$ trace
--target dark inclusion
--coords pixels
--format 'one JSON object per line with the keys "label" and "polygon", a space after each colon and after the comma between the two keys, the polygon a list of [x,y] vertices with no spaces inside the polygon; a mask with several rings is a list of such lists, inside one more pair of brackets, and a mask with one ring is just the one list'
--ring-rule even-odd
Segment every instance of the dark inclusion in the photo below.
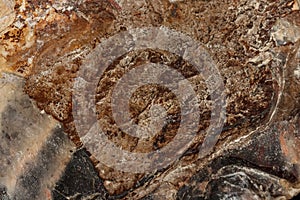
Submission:
{"label": "dark inclusion", "polygon": [[65,170],[65,173],[57,183],[55,188],[52,192],[53,198],[55,200],[67,200],[67,197],[74,197],[75,200],[85,197],[94,195],[92,199],[100,199],[107,198],[109,193],[104,189],[103,182],[98,175],[89,157],[89,153],[84,149],[80,149],[74,153],[72,158]]}

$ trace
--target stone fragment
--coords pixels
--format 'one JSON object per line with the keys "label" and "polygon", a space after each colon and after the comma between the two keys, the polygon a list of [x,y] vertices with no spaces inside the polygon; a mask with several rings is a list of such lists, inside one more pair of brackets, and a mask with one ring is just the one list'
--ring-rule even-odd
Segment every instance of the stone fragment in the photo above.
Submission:
{"label": "stone fragment", "polygon": [[278,47],[279,46],[285,45],[288,43],[293,43],[298,42],[296,41],[300,39],[300,27],[284,19],[280,19],[275,23],[277,24],[273,27],[273,31],[272,35]]}
{"label": "stone fragment", "polygon": [[36,105],[22,90],[24,83],[23,79],[14,75],[8,74],[4,74],[0,81],[0,91],[1,95],[0,100],[0,155],[0,184],[2,192],[0,199],[14,199],[18,200],[47,199],[51,197],[50,192],[56,181],[57,181],[70,158],[71,153],[74,149],[74,146],[63,131],[60,124],[50,116],[45,114],[38,109]]}
{"label": "stone fragment", "polygon": [[108,195],[108,193],[103,186],[103,182],[96,171],[90,159],[88,154],[85,149],[80,149],[74,153],[71,160],[67,166],[63,175],[59,181],[56,184],[55,188],[52,193],[54,199],[60,199],[81,198],[90,199],[88,198],[95,199],[105,199]]}

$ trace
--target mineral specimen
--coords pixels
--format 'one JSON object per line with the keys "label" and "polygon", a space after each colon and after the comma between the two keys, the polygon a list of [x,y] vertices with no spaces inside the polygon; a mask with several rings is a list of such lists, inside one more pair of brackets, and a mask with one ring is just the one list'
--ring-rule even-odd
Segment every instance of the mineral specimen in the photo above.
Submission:
{"label": "mineral specimen", "polygon": [[[171,1],[167,0],[134,1],[124,0],[85,0],[75,1],[55,0],[9,1],[0,1],[0,70],[3,74],[0,84],[1,99],[0,184],[0,198],[5,199],[187,199],[290,199],[300,193],[300,27],[299,0],[240,0],[236,1],[194,0]],[[172,143],[180,128],[185,115],[174,90],[158,84],[150,84],[139,87],[130,95],[129,102],[124,103],[121,95],[114,95],[117,87],[131,70],[140,70],[143,65],[153,66],[162,65],[180,72],[196,93],[195,104],[199,110],[200,119],[196,123],[199,131],[183,151],[176,160],[161,168],[148,172],[125,171],[108,166],[99,158],[97,146],[89,146],[86,140],[88,132],[96,129],[89,124],[100,124],[103,130],[100,138],[105,137],[118,148],[130,154],[156,152]],[[213,118],[214,90],[209,87],[213,80],[195,66],[187,57],[204,61],[206,53],[212,60],[221,78],[219,86],[223,85],[225,116],[219,119]],[[201,55],[196,51],[185,51],[190,47],[182,37],[164,49],[154,48],[155,44],[166,45],[168,39],[154,33],[153,39],[143,43],[136,40],[135,30],[155,30],[155,28],[176,32],[200,44],[203,50]],[[162,112],[166,121],[153,137],[140,138],[130,134],[119,126],[117,116],[121,119],[129,116],[131,124],[146,127],[153,122],[154,115],[160,118]],[[211,136],[207,133],[214,120],[222,120],[223,127],[216,143],[208,153],[200,157],[204,139]],[[171,73],[157,69],[154,74],[165,81],[172,81]],[[95,119],[88,114],[81,120],[85,123],[79,125],[75,114],[95,113]],[[89,98],[95,101],[87,106],[87,111],[76,110]],[[69,139],[76,145],[77,149],[68,163],[73,147]],[[143,81],[132,81],[127,84],[134,87]],[[100,61],[112,57],[107,67]],[[185,46],[178,52],[169,51],[179,46]],[[110,40],[114,41],[103,50],[103,44]],[[73,98],[82,87],[90,96],[83,92]],[[194,102],[188,95],[184,95],[186,102]],[[115,101],[120,103],[115,111],[112,105]],[[132,80],[142,77],[143,72],[139,72]],[[160,110],[153,114],[153,107],[158,105]],[[125,97],[128,91],[123,88],[120,92]],[[104,152],[108,158],[116,152]],[[126,116],[123,110],[127,105],[129,111]],[[140,32],[140,39],[148,33]],[[95,88],[91,87],[91,81],[96,83]],[[187,90],[181,90],[182,94],[188,94]],[[10,75],[6,72],[19,75]]]}

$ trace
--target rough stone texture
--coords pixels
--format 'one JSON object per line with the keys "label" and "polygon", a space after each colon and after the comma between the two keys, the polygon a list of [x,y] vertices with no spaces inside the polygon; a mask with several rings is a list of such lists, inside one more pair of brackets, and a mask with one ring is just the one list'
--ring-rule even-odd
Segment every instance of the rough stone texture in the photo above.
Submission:
{"label": "rough stone texture", "polygon": [[35,104],[22,90],[24,83],[24,79],[11,74],[4,74],[0,81],[1,101],[0,130],[0,136],[1,140],[0,147],[0,184],[1,190],[0,199],[32,200],[33,199],[49,199],[55,183],[60,177],[64,169],[70,158],[71,152],[75,150],[74,146],[63,131],[60,124],[50,116],[39,110]]}
{"label": "rough stone texture", "polygon": [[[64,129],[79,149],[82,145],[74,126],[72,112],[72,94],[73,82],[86,57],[102,40],[119,32],[139,27],[156,26],[165,26],[184,33],[201,42],[214,59],[223,78],[226,90],[226,121],[220,138],[212,153],[201,159],[197,158],[198,149],[203,140],[203,135],[197,135],[196,141],[178,161],[167,168],[150,174],[137,174],[121,172],[103,165],[91,155],[89,160],[83,149],[75,153],[64,174],[52,193],[52,199],[241,199],[289,199],[300,192],[300,122],[299,117],[300,103],[300,16],[298,0],[216,1],[189,0],[177,1],[158,0],[144,1],[114,0],[100,1],[87,0],[77,1],[37,1],[15,1],[15,22],[5,22],[0,27],[0,70],[13,72],[26,77],[25,92],[36,101],[39,108],[50,114],[64,125]],[[193,85],[202,104],[201,110],[203,119],[199,125],[200,130],[206,130],[210,114],[208,92],[202,77],[194,73],[193,66],[177,56],[165,51],[147,49],[140,51],[129,52],[114,62],[100,79],[97,92],[98,117],[106,127],[107,134],[111,140],[129,151],[151,151],[162,147],[174,137],[178,124],[174,123],[146,144],[118,130],[112,119],[109,106],[111,92],[114,84],[128,70],[148,62],[165,64],[182,72]],[[151,102],[161,102],[163,106],[173,105],[168,114],[178,114],[178,107],[171,92],[163,88],[152,86],[146,86],[136,91],[131,100],[131,112],[133,119],[139,123],[147,123]],[[28,180],[36,172],[29,172]],[[14,13],[8,5],[8,13]],[[13,14],[6,14],[11,20]],[[8,198],[3,192],[2,199]],[[44,163],[36,164],[36,169]],[[1,7],[9,4],[1,3]]]}
{"label": "rough stone texture", "polygon": [[1,0],[0,5],[1,12],[0,17],[0,32],[2,32],[6,28],[13,22],[15,17],[14,6],[15,3],[14,0]]}
{"label": "rough stone texture", "polygon": [[81,149],[74,153],[72,159],[69,163],[65,170],[65,172],[61,179],[57,184],[55,188],[52,193],[54,199],[71,199],[69,198],[80,199],[84,198],[87,199],[105,199],[108,197],[108,193],[103,186],[103,182],[98,175],[94,168],[93,164],[89,158],[89,154],[83,149]]}

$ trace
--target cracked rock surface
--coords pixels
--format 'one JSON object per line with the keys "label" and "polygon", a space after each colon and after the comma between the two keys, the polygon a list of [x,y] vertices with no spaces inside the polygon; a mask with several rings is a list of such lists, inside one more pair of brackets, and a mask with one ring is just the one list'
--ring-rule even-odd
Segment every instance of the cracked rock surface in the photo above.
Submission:
{"label": "cracked rock surface", "polygon": [[[256,0],[252,1],[184,0],[177,1],[161,0],[104,0],[100,1],[92,0],[69,1],[63,0],[14,0],[1,0],[0,5],[0,94],[0,200],[49,199],[57,200],[78,199],[224,199],[296,199],[300,191],[300,22],[299,0]],[[176,161],[161,169],[152,172],[138,173],[119,170],[102,162],[97,153],[86,145],[83,130],[76,125],[73,109],[89,97],[81,97],[82,102],[74,102],[75,90],[88,85],[93,79],[97,80],[96,88],[85,88],[93,93],[95,99],[93,111],[107,138],[123,150],[132,153],[153,152],[163,148],[174,140],[182,118],[179,101],[173,91],[157,84],[151,84],[140,87],[131,95],[128,103],[131,120],[138,125],[149,125],[152,105],[159,105],[167,111],[166,123],[158,133],[149,139],[142,139],[126,133],[116,123],[111,105],[114,90],[121,78],[131,71],[149,63],[164,65],[181,73],[195,91],[201,118],[195,138]],[[216,65],[224,86],[226,114],[222,131],[211,151],[203,157],[199,157],[201,147],[211,121],[213,99],[204,74],[198,73],[194,65],[186,59],[184,53],[179,55],[162,49],[149,48],[127,51],[111,62],[101,75],[89,79],[94,69],[102,68],[96,64],[109,57],[111,52],[118,52],[119,48],[136,44],[130,31],[147,27],[163,27],[183,34],[200,43]],[[99,48],[106,40],[124,32],[131,34],[128,39],[116,40],[106,51]],[[95,123],[89,116],[83,120]],[[180,47],[174,43],[169,48]],[[162,69],[161,74],[168,73]]]}

